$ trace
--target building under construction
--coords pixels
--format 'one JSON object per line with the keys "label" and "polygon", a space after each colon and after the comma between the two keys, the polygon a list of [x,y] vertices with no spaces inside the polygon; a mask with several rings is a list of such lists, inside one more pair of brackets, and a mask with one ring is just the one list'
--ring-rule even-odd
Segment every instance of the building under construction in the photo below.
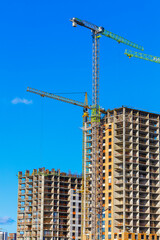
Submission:
{"label": "building under construction", "polygon": [[[123,107],[117,109],[111,110],[103,117],[100,124],[99,147],[99,161],[97,165],[97,176],[102,172],[103,183],[100,186],[100,182],[101,177],[98,177],[97,182],[96,194],[97,198],[101,187],[103,193],[102,198],[97,199],[96,204],[96,239],[129,240],[129,239],[136,240],[144,239],[155,240],[159,240],[160,234],[160,162],[159,155],[160,151],[159,147],[160,135],[160,115],[148,112]],[[91,193],[92,191],[92,182],[90,176],[92,176],[92,133],[89,121],[87,124],[88,128],[86,134],[86,171],[86,186],[87,188],[85,202],[85,209],[81,211],[86,213],[86,222],[82,222],[83,226],[85,225],[84,234],[84,239],[91,239],[91,231],[92,225],[90,212],[92,205]],[[103,160],[102,166],[103,170],[100,170],[100,164]]]}
{"label": "building under construction", "polygon": [[17,234],[15,233],[9,233],[8,239],[6,240],[16,240],[17,238]]}
{"label": "building under construction", "polygon": [[[123,107],[118,109],[110,110],[101,120],[99,131],[99,162],[96,169],[97,175],[102,173],[102,177],[98,177],[96,184],[96,230],[97,239],[138,240],[142,239],[147,240],[159,240],[160,232],[160,176],[159,153],[160,115],[143,111]],[[28,239],[66,240],[71,239],[81,239],[81,225],[82,227],[83,239],[91,239],[92,217],[91,211],[92,203],[92,198],[91,194],[92,188],[92,131],[88,120],[84,144],[86,154],[85,175],[84,173],[83,184],[85,179],[85,194],[82,194],[82,210],[81,207],[81,194],[82,180],[81,176],[62,173],[54,170],[50,172],[44,169],[34,170],[31,175],[28,170],[24,175],[19,171],[18,210],[17,239],[21,240]],[[81,221],[81,209],[82,211],[82,224]]]}
{"label": "building under construction", "polygon": [[[83,158],[82,177],[81,230],[81,239],[98,240],[102,239],[123,240],[129,239],[136,240],[144,239],[155,240],[159,240],[160,232],[160,213],[159,204],[160,184],[159,180],[160,176],[159,157],[159,114],[156,114],[124,107],[112,110],[106,110],[99,105],[99,40],[102,35],[111,39],[142,51],[145,49],[142,46],[128,40],[101,27],[84,20],[77,18],[71,18],[72,27],[82,26],[92,31],[92,48],[93,52],[92,61],[92,105],[89,105],[86,99],[84,103],[46,92],[31,88],[27,88],[27,91],[46,97],[83,107]],[[124,53],[129,57],[135,57],[154,62],[160,63],[160,59],[154,56],[128,50]]]}
{"label": "building under construction", "polygon": [[70,239],[81,240],[81,195],[80,191],[82,183],[82,177],[78,175],[68,174],[52,169],[52,171],[46,170],[42,168],[38,170],[39,171],[35,170],[30,174],[29,170],[24,173],[19,172],[18,177],[19,181],[18,188],[18,205],[17,228],[17,239],[20,240],[66,240]]}

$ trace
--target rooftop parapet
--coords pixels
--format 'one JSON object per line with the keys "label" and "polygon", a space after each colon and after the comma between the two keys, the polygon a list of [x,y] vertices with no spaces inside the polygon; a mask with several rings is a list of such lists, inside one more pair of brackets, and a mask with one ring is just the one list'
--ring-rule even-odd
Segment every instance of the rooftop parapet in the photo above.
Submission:
{"label": "rooftop parapet", "polygon": [[31,177],[31,176],[42,175],[47,176],[52,175],[71,177],[80,178],[83,176],[79,174],[72,174],[69,170],[69,173],[61,172],[60,173],[60,169],[55,170],[53,167],[50,172],[47,168],[46,170],[43,166],[43,168],[39,168],[37,171],[37,169],[33,169],[33,171],[31,174],[29,170],[26,170],[24,174],[22,171],[19,171],[18,174],[18,178]]}

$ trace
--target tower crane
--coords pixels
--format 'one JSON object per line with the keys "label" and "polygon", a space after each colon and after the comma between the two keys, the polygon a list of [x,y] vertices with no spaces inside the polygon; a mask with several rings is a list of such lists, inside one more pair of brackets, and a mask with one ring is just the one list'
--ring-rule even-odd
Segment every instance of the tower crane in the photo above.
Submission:
{"label": "tower crane", "polygon": [[[66,98],[42,91],[30,88],[27,88],[27,91],[37,94],[43,97],[47,97],[65,102],[79,106],[84,108],[83,123],[83,156],[82,179],[82,228],[81,239],[83,240],[87,238],[89,231],[90,240],[102,239],[102,214],[99,213],[103,211],[103,205],[102,201],[103,191],[102,184],[103,186],[103,159],[99,155],[98,138],[99,140],[99,132],[101,128],[100,124],[101,114],[105,114],[108,112],[99,106],[99,40],[101,35],[108,37],[116,41],[143,51],[143,47],[122,37],[94,24],[90,23],[87,21],[76,18],[72,18],[70,21],[72,22],[72,26],[75,27],[78,25],[82,26],[91,30],[92,34],[92,98],[92,106],[88,105],[87,98],[85,98],[85,103],[84,103]],[[89,115],[88,113],[88,109],[92,110],[91,111],[91,120],[92,142],[92,157],[90,161],[91,170],[89,179],[91,179],[87,181],[91,181],[90,192],[88,193],[87,188],[86,165],[86,134],[88,130],[87,123]],[[89,221],[91,221],[91,226],[85,222],[87,222],[86,218],[87,214],[92,217],[89,217]],[[91,211],[87,211],[90,207]],[[89,198],[88,199],[87,194],[89,194]],[[89,201],[89,208],[88,206]]]}
{"label": "tower crane", "polygon": [[[86,145],[86,140],[87,124],[89,115],[88,112],[89,108],[91,111],[91,107],[88,103],[87,93],[85,93],[85,99],[84,103],[82,102],[71,99],[61,96],[51,93],[50,93],[36,89],[29,87],[27,87],[27,92],[33,93],[38,95],[42,97],[45,97],[57,100],[64,102],[81,107],[83,107],[83,135],[82,154],[82,188],[80,192],[82,193],[82,205],[85,204],[84,198],[85,200],[86,196],[86,158],[86,150],[85,143]],[[105,114],[108,112],[104,109],[101,109],[100,107],[100,113]],[[85,210],[83,215],[82,213],[82,218],[84,221],[85,217]],[[83,205],[82,208],[83,210]],[[84,229],[83,227],[82,229]]]}
{"label": "tower crane", "polygon": [[142,53],[136,52],[131,50],[127,50],[126,48],[124,55],[125,53],[129,58],[134,57],[149,61],[157,63],[160,63],[160,57],[150,55]]}
{"label": "tower crane", "polygon": [[[91,203],[90,201],[91,209],[91,240],[102,239],[102,214],[99,214],[99,209],[103,209],[103,205],[102,201],[103,191],[102,186],[103,180],[103,170],[102,168],[103,164],[103,160],[99,159],[98,146],[98,131],[100,124],[99,89],[99,40],[101,35],[108,37],[116,41],[143,51],[144,49],[143,47],[124,38],[107,30],[100,26],[100,27],[87,21],[76,18],[72,18],[70,21],[72,22],[72,26],[75,27],[78,25],[82,26],[91,30],[92,34],[92,49],[93,53],[92,58],[92,102],[91,113],[92,135],[92,156],[91,167],[92,165],[91,174],[92,183],[91,190]],[[86,234],[86,222],[85,224],[86,219],[84,217],[82,224],[82,240]],[[87,207],[85,199],[84,200],[84,212]],[[101,187],[97,188],[98,184]],[[82,216],[84,213],[82,210]],[[98,215],[100,216],[98,220]]]}

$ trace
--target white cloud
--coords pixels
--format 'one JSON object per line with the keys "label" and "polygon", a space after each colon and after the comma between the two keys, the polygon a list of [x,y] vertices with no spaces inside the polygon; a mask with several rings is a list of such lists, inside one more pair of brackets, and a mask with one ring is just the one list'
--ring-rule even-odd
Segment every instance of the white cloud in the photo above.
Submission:
{"label": "white cloud", "polygon": [[9,217],[0,217],[0,225],[4,225],[11,224],[15,222],[16,221]]}
{"label": "white cloud", "polygon": [[23,98],[15,98],[10,102],[13,104],[17,104],[22,103],[28,105],[28,104],[32,104],[33,102],[34,101]]}

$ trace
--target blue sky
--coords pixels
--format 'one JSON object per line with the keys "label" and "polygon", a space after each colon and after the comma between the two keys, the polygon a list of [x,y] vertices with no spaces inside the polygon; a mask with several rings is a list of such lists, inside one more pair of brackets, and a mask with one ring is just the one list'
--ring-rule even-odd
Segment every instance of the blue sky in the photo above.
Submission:
{"label": "blue sky", "polygon": [[[64,171],[81,172],[82,133],[81,129],[82,123],[82,109],[78,107],[48,99],[43,99],[35,95],[26,92],[27,86],[54,93],[75,92],[82,92],[87,91],[91,97],[92,54],[91,39],[91,34],[89,30],[81,27],[73,28],[69,19],[73,17],[84,19],[144,46],[145,53],[160,56],[160,49],[159,44],[160,40],[159,15],[160,4],[158,0],[153,1],[145,0],[131,2],[127,0],[121,1],[103,1],[87,0],[77,1],[25,0],[6,0],[0,2],[0,77],[1,81],[0,96],[0,157],[1,161],[0,174],[0,227],[12,232],[16,232],[17,204],[17,188],[18,184],[17,175],[18,171],[42,167],[51,168],[60,168]],[[137,59],[128,59],[124,54],[125,46],[105,37],[102,37],[100,47],[100,104],[107,109],[126,105],[153,111],[160,112],[159,98],[160,80],[160,65]],[[84,95],[69,94],[64,96],[83,101]]]}

